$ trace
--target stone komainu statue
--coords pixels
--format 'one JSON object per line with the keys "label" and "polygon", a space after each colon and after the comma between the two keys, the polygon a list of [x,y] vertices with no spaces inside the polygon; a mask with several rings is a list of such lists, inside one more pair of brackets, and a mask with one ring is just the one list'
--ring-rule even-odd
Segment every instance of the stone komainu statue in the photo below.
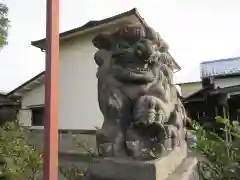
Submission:
{"label": "stone komainu statue", "polygon": [[117,29],[112,34],[103,33],[96,36],[93,40],[93,44],[98,50],[94,56],[95,61],[98,66],[97,76],[98,80],[98,98],[100,109],[104,117],[104,121],[102,127],[97,133],[97,143],[100,155],[110,157],[127,157],[142,160],[148,160],[155,159],[166,150],[172,150],[176,147],[182,146],[185,142],[185,123],[187,119],[183,105],[178,97],[176,88],[173,84],[173,60],[168,51],[168,46],[158,33],[151,28],[138,25],[128,25]]}

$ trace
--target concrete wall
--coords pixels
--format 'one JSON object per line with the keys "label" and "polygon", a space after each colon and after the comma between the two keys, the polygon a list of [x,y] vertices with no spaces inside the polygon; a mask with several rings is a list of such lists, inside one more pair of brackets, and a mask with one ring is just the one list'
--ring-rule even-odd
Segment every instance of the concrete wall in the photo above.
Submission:
{"label": "concrete wall", "polygon": [[240,84],[240,77],[229,77],[227,78],[215,79],[215,87],[219,87],[218,86],[221,88],[227,87],[231,86],[238,85]]}
{"label": "concrete wall", "polygon": [[201,89],[202,87],[202,86],[201,82],[192,82],[194,83],[189,83],[177,84],[181,87],[182,97],[186,97]]}
{"label": "concrete wall", "polygon": [[[62,154],[87,154],[87,150],[76,145],[81,144],[85,144],[86,146],[87,147],[92,149],[92,150],[95,154],[97,153],[96,142],[96,135],[94,130],[65,130],[60,130],[59,133],[59,153]],[[44,146],[44,130],[40,129],[32,129],[30,133],[31,133],[30,140],[31,138],[32,143],[36,144],[36,145],[40,151],[42,151]],[[72,136],[73,134],[74,138]],[[76,140],[73,139],[77,138],[76,139]]]}
{"label": "concrete wall", "polygon": [[[92,160],[100,157],[95,157],[97,156],[96,139],[95,131],[91,130],[69,130],[71,131],[64,130],[60,130],[59,133],[59,167],[63,167],[68,169],[72,167],[73,165],[77,167],[80,171],[88,167]],[[35,144],[40,151],[43,151],[44,143],[44,130],[38,129],[32,129],[30,132],[30,140]],[[89,155],[85,149],[78,146],[78,143],[85,144],[88,149],[92,149],[92,151],[96,154],[92,156],[89,156]],[[64,177],[59,170],[59,172],[59,180],[70,180],[65,178]],[[75,136],[76,140],[76,141],[73,139],[69,133],[70,133]],[[42,180],[42,177],[40,177],[40,180]]]}

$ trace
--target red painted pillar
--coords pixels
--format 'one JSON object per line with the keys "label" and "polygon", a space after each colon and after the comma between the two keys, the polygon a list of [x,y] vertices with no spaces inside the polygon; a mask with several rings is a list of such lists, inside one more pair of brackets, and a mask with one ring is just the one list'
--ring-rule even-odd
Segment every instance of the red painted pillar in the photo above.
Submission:
{"label": "red painted pillar", "polygon": [[45,135],[44,142],[44,180],[58,180],[58,88],[59,66],[59,0],[47,0],[47,16],[46,39],[46,63],[45,86],[45,109],[44,132],[44,137]]}

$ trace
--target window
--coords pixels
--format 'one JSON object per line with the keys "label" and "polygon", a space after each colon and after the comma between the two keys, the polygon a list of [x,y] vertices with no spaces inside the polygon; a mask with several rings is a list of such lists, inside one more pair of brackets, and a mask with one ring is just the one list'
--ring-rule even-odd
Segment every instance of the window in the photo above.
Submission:
{"label": "window", "polygon": [[44,124],[44,108],[42,107],[38,107],[30,109],[32,110],[32,126],[43,126]]}

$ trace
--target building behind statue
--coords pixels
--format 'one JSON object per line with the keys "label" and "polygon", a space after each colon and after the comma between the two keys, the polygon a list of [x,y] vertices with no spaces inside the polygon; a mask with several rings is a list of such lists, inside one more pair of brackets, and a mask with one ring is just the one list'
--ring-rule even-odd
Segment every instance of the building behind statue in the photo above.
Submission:
{"label": "building behind statue", "polygon": [[189,116],[193,119],[198,120],[203,123],[206,127],[213,128],[217,129],[213,124],[214,118],[219,115],[219,116],[223,116],[228,118],[232,121],[240,121],[240,104],[238,103],[240,99],[240,57],[235,58],[231,58],[211,61],[201,62],[200,67],[201,81],[189,83],[185,83],[179,84],[181,87],[183,96],[183,101],[186,108]]}

